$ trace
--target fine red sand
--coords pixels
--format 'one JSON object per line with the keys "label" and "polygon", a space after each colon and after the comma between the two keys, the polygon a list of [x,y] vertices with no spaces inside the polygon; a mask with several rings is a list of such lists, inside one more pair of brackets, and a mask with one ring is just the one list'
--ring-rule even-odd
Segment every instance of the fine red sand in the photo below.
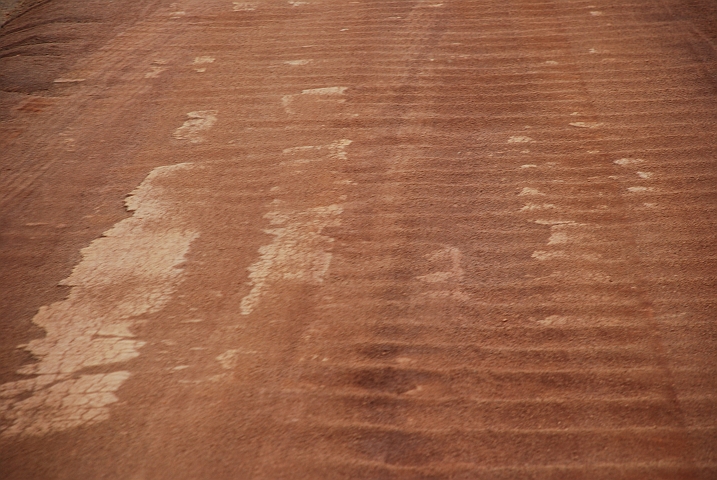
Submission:
{"label": "fine red sand", "polygon": [[38,2],[0,27],[0,477],[4,479],[643,479],[717,479],[717,252],[717,6],[712,0],[509,0],[252,0],[133,0],[121,1],[53,0]]}

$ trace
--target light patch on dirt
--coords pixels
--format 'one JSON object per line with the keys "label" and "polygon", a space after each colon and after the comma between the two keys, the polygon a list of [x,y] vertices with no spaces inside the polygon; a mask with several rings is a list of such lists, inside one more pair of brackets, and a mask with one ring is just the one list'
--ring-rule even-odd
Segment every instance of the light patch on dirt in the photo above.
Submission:
{"label": "light patch on dirt", "polygon": [[634,186],[632,187],[628,187],[627,190],[632,193],[642,193],[654,190],[650,187],[640,186]]}
{"label": "light patch on dirt", "polygon": [[233,11],[253,11],[257,9],[258,5],[258,3],[252,2],[233,2]]}
{"label": "light patch on dirt", "polygon": [[524,206],[519,210],[522,211],[528,211],[545,210],[558,208],[553,204],[535,204],[529,203]]}
{"label": "light patch on dirt", "polygon": [[[296,113],[292,107],[296,96],[299,95],[322,96],[330,96],[343,95],[348,88],[349,87],[338,86],[333,87],[325,87],[310,89],[306,89],[302,90],[301,94],[293,94],[283,95],[281,101],[286,113],[291,114]],[[339,102],[343,102],[343,100],[338,100]]]}
{"label": "light patch on dirt", "polygon": [[537,189],[529,187],[524,187],[518,195],[521,196],[541,196],[546,195]]}
{"label": "light patch on dirt", "polygon": [[526,136],[511,136],[507,141],[507,143],[528,143],[533,142],[533,138]]}
{"label": "light patch on dirt", "polygon": [[415,277],[419,280],[429,283],[440,283],[450,281],[459,281],[463,279],[464,271],[461,266],[461,253],[459,248],[448,246],[444,248],[426,256],[427,259],[433,263],[439,263],[446,264],[449,269]]}
{"label": "light patch on dirt", "polygon": [[552,326],[565,325],[568,323],[569,317],[558,315],[551,315],[542,320],[538,320],[537,323],[543,326]]}
{"label": "light patch on dirt", "polygon": [[[353,143],[350,139],[341,139],[325,145],[311,146],[302,146],[287,148],[282,151],[284,155],[323,155],[336,160],[347,160],[347,147]],[[320,157],[316,158],[302,158],[280,163],[284,165],[299,165],[321,160],[323,158]]]}
{"label": "light patch on dirt", "polygon": [[200,111],[190,112],[186,115],[189,117],[173,134],[174,138],[181,140],[187,140],[191,143],[199,143],[203,141],[201,133],[211,128],[217,122],[217,111],[213,110],[208,110],[206,111]]}
{"label": "light patch on dirt", "polygon": [[297,60],[285,61],[284,64],[292,66],[300,66],[309,64],[313,60],[307,59],[301,59]]}
{"label": "light patch on dirt", "polygon": [[582,128],[588,128],[592,129],[597,128],[603,125],[603,123],[599,122],[573,122],[568,125],[575,127]]}
{"label": "light patch on dirt", "polygon": [[564,244],[568,242],[568,237],[567,232],[563,231],[553,231],[550,236],[547,244],[550,245],[560,244]]}
{"label": "light patch on dirt", "polygon": [[551,252],[543,251],[535,251],[531,256],[531,257],[541,261],[556,259],[560,259],[567,258],[566,252],[562,251],[555,251]]}
{"label": "light patch on dirt", "polygon": [[535,220],[535,223],[541,225],[554,225],[569,224],[573,224],[574,222],[573,221],[565,220]]}
{"label": "light patch on dirt", "polygon": [[[568,230],[584,227],[586,225],[573,222],[562,222],[555,224],[551,225],[551,234],[547,243],[547,245],[551,245],[562,244],[568,243],[569,238],[568,235]],[[575,240],[581,235],[573,234]]]}
{"label": "light patch on dirt", "polygon": [[54,83],[76,83],[83,82],[87,79],[83,78],[58,78],[54,80]]}
{"label": "light patch on dirt", "polygon": [[[204,65],[214,63],[215,59],[214,57],[208,56],[198,56],[200,57],[195,57],[194,61],[191,63],[194,65]],[[206,67],[201,67],[199,68],[194,68],[195,72],[199,73],[203,73],[206,72]]]}
{"label": "light patch on dirt", "polygon": [[263,295],[272,283],[286,280],[312,284],[321,284],[329,267],[332,256],[330,249],[333,238],[323,235],[322,231],[327,227],[340,225],[340,216],[344,209],[341,205],[335,204],[327,206],[312,208],[303,211],[285,212],[277,209],[265,215],[273,227],[264,231],[275,237],[272,242],[259,248],[260,259],[248,268],[252,290],[241,300],[241,315],[248,315],[257,307]]}
{"label": "light patch on dirt", "polygon": [[135,339],[131,329],[138,316],[159,311],[168,303],[182,279],[183,273],[177,266],[182,263],[197,233],[184,228],[170,211],[175,203],[156,182],[163,178],[191,168],[189,163],[155,169],[126,200],[126,207],[133,215],[115,225],[82,251],[82,260],[61,284],[73,287],[67,299],[40,308],[32,322],[46,331],[45,337],[33,340],[24,348],[39,360],[18,370],[18,374],[36,376],[31,379],[10,382],[0,386],[0,416],[5,427],[1,436],[40,435],[105,420],[109,414],[107,406],[117,401],[114,393],[131,374],[125,370],[101,374],[82,374],[83,369],[120,363],[137,357],[144,342]]}
{"label": "light patch on dirt", "polygon": [[[549,224],[551,233],[547,243],[548,246],[572,244],[574,246],[579,246],[589,239],[589,233],[582,231],[587,225],[570,221],[548,222],[539,221],[535,223]],[[599,259],[599,255],[592,253],[578,253],[574,251],[561,251],[536,251],[532,254],[532,258],[542,261],[555,259],[570,258],[584,259],[593,261]]]}
{"label": "light patch on dirt", "polygon": [[[0,387],[0,416],[5,420],[13,423],[1,433],[4,438],[19,435],[42,435],[107,420],[109,413],[107,406],[118,401],[114,393],[129,377],[131,373],[124,371],[118,371],[106,374],[82,375],[74,378],[58,375],[42,375],[29,380],[22,380],[5,384]],[[15,397],[31,394],[31,397],[16,402]]]}
{"label": "light patch on dirt", "polygon": [[241,355],[255,355],[260,352],[254,350],[236,349],[231,349],[217,356],[216,359],[224,369],[230,370],[235,368]]}
{"label": "light patch on dirt", "polygon": [[639,171],[635,173],[641,178],[644,179],[648,179],[652,178],[653,174],[652,172],[645,172]]}
{"label": "light patch on dirt", "polygon": [[208,56],[198,56],[193,60],[193,64],[196,65],[207,64],[214,63],[215,59],[214,57]]}
{"label": "light patch on dirt", "polygon": [[614,163],[621,166],[635,165],[637,164],[644,163],[644,159],[634,158],[620,158],[622,159],[615,160]]}
{"label": "light patch on dirt", "polygon": [[326,147],[329,151],[331,157],[340,160],[347,160],[347,155],[346,148],[353,142],[348,139],[342,139],[331,143]]}
{"label": "light patch on dirt", "polygon": [[237,359],[238,350],[228,350],[216,357],[216,359],[224,369],[232,369],[235,367]]}
{"label": "light patch on dirt", "polygon": [[441,270],[423,275],[417,276],[416,279],[425,283],[437,286],[440,290],[433,290],[422,294],[423,297],[434,299],[449,299],[461,302],[469,301],[470,297],[462,291],[460,284],[464,277],[465,272],[461,265],[462,261],[462,256],[461,252],[458,248],[451,246],[446,246],[441,249],[425,256],[434,267]]}
{"label": "light patch on dirt", "polygon": [[530,256],[540,261],[572,259],[573,260],[579,260],[596,261],[600,260],[600,255],[595,253],[573,254],[563,251],[536,251]]}
{"label": "light patch on dirt", "polygon": [[150,71],[146,73],[145,72],[144,78],[156,78],[160,75],[159,74],[166,70],[166,67],[155,65],[151,66],[150,67]]}
{"label": "light patch on dirt", "polygon": [[302,90],[302,94],[307,95],[340,95],[344,94],[348,87],[338,86],[332,87],[326,87]]}
{"label": "light patch on dirt", "polygon": [[321,149],[321,146],[316,146],[310,145],[308,146],[304,146],[292,147],[284,149],[283,149],[282,153],[285,154],[291,154],[298,153],[309,152]]}
{"label": "light patch on dirt", "polygon": [[284,108],[285,112],[291,114],[291,113],[295,113],[291,106],[292,103],[294,98],[294,95],[286,95],[282,96],[282,105]]}
{"label": "light patch on dirt", "polygon": [[573,250],[569,251],[562,250],[550,251],[536,251],[532,254],[532,258],[542,261],[557,259],[569,259],[567,258],[595,261],[599,260],[600,255],[592,252],[584,252],[585,245],[590,245],[593,233],[587,224],[578,223],[573,221],[556,221],[536,220],[535,222],[542,225],[550,225],[550,236],[547,242],[547,246],[553,246],[558,245],[563,246],[567,244],[577,247],[578,251]]}

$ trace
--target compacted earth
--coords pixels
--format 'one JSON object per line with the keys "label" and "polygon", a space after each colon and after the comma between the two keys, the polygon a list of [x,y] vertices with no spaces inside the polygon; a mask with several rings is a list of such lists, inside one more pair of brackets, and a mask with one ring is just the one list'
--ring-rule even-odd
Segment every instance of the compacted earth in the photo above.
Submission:
{"label": "compacted earth", "polygon": [[717,8],[713,0],[240,0],[6,0],[1,4],[0,51],[0,476],[4,479],[713,479],[717,477]]}

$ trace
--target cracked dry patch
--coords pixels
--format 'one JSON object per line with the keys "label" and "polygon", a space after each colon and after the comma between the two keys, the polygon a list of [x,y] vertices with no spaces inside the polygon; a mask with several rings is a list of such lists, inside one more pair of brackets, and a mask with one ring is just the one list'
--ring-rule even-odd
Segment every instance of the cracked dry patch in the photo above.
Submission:
{"label": "cracked dry patch", "polygon": [[116,224],[82,251],[82,260],[61,284],[73,287],[67,299],[41,308],[32,321],[46,331],[46,337],[32,341],[25,347],[39,362],[23,366],[17,373],[35,377],[0,385],[0,414],[3,436],[40,435],[98,422],[109,417],[108,405],[118,401],[114,393],[131,374],[125,370],[102,374],[82,374],[82,369],[120,363],[137,357],[144,342],[135,339],[130,330],[138,316],[159,311],[166,305],[182,280],[183,271],[177,267],[183,262],[191,244],[198,234],[185,228],[177,211],[180,201],[174,200],[161,184],[162,179],[192,168],[189,163],[156,168],[126,200],[127,209],[134,215]]}
{"label": "cracked dry patch", "polygon": [[212,127],[217,121],[217,110],[207,110],[205,111],[196,111],[187,113],[188,118],[173,134],[174,138],[181,140],[187,140],[191,143],[199,143],[203,141],[201,134]]}
{"label": "cracked dry patch", "polygon": [[[325,228],[340,225],[340,216],[344,208],[338,204],[312,208],[302,211],[284,212],[278,208],[264,215],[273,227],[264,231],[275,236],[273,242],[259,248],[260,259],[248,268],[251,288],[251,292],[241,300],[241,315],[248,315],[255,309],[271,284],[283,280],[295,281],[311,284],[322,284],[332,258],[330,248],[334,238],[321,234]],[[274,205],[278,207],[281,202],[275,200]]]}

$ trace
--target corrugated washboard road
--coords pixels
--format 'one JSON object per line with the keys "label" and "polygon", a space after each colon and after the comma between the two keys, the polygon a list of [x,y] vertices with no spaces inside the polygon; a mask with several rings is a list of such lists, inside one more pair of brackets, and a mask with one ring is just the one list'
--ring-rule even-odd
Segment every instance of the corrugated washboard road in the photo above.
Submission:
{"label": "corrugated washboard road", "polygon": [[64,2],[50,0],[13,17],[0,29],[0,307],[0,477],[7,479],[717,479],[716,314],[717,9],[712,2],[583,0],[319,0]]}

